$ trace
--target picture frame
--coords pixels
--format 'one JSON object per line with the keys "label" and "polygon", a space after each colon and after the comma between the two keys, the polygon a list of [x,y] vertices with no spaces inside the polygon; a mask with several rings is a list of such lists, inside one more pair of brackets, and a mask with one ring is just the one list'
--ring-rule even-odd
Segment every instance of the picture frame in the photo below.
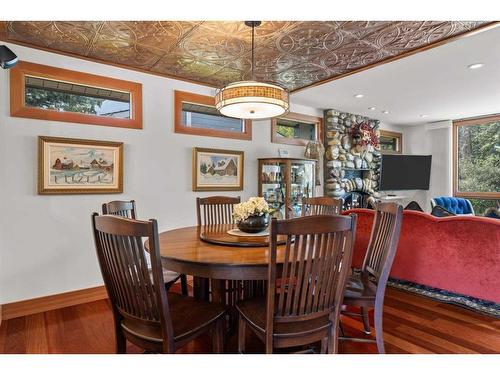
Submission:
{"label": "picture frame", "polygon": [[244,152],[240,151],[217,149],[193,147],[193,154],[192,179],[192,191],[239,191],[243,190],[244,173]]}
{"label": "picture frame", "polygon": [[379,139],[380,145],[380,150],[382,154],[402,154],[403,138],[403,133],[384,130],[380,130],[380,135]]}
{"label": "picture frame", "polygon": [[38,141],[38,194],[44,195],[55,194],[92,194],[123,193],[123,142],[118,142],[94,140],[39,136]]}

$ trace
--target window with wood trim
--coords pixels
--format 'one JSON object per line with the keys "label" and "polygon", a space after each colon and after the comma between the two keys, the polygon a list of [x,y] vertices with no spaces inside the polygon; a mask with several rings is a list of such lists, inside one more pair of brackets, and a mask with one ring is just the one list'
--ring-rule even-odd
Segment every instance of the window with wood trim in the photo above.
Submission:
{"label": "window with wood trim", "polygon": [[454,196],[467,198],[486,199],[500,199],[500,115],[493,115],[484,117],[455,121],[453,123],[453,190]]}
{"label": "window with wood trim", "polygon": [[309,141],[322,141],[323,123],[323,119],[320,117],[313,116],[296,113],[289,113],[283,117],[273,118],[271,122],[271,139],[273,143],[296,145],[306,146]]}
{"label": "window with wood trim", "polygon": [[402,133],[384,130],[380,130],[380,136],[379,140],[380,146],[380,150],[382,154],[402,154]]}
{"label": "window with wood trim", "polygon": [[252,140],[252,124],[251,120],[244,120],[223,116],[215,107],[215,102],[214,97],[179,91],[174,91],[174,128],[176,133],[236,139],[248,140]]}
{"label": "window with wood trim", "polygon": [[142,129],[142,85],[138,83],[69,70],[21,61],[10,71],[10,106],[11,116],[18,117],[97,125]]}

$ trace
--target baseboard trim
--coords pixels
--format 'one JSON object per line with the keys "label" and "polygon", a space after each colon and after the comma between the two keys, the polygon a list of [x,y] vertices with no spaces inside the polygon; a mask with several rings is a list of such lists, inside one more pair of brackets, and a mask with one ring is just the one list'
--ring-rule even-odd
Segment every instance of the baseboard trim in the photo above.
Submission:
{"label": "baseboard trim", "polygon": [[104,285],[96,287],[47,296],[21,301],[5,304],[0,308],[0,321],[10,319],[57,309],[95,301],[107,298],[108,296]]}

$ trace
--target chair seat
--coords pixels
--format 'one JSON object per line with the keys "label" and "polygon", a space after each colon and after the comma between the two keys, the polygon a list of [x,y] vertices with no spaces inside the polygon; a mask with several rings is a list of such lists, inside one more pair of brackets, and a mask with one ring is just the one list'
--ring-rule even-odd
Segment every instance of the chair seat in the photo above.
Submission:
{"label": "chair seat", "polygon": [[365,278],[363,278],[359,275],[353,275],[348,278],[344,295],[344,304],[348,304],[355,300],[375,300],[377,285]]}
{"label": "chair seat", "polygon": [[[174,341],[179,341],[214,322],[224,314],[224,308],[220,305],[197,300],[191,297],[188,297],[173,293],[168,293],[168,299],[174,332]],[[149,325],[130,319],[124,319],[121,324],[122,328],[129,333],[149,341],[161,343],[163,339],[160,323],[153,323]]]}
{"label": "chair seat", "polygon": [[[279,338],[292,337],[311,334],[318,331],[327,330],[331,324],[327,315],[322,317],[301,322],[281,323],[274,323],[274,336]],[[236,308],[244,319],[256,330],[263,334],[265,333],[266,319],[266,300],[263,296],[255,299],[245,300],[237,303]]]}

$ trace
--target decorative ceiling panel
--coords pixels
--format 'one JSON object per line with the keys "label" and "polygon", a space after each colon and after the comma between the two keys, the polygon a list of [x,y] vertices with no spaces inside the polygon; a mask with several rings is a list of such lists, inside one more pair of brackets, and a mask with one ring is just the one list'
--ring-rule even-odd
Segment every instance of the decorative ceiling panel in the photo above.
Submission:
{"label": "decorative ceiling panel", "polygon": [[[213,86],[221,86],[236,80],[251,79],[251,29],[245,26],[243,22],[225,21],[98,21],[43,21],[0,22],[0,32],[4,31],[4,39],[11,41],[117,64],[168,76],[186,79]],[[256,29],[255,68],[256,78],[283,85],[292,91],[360,69],[479,28],[488,23],[480,21],[324,21],[266,21]]]}

